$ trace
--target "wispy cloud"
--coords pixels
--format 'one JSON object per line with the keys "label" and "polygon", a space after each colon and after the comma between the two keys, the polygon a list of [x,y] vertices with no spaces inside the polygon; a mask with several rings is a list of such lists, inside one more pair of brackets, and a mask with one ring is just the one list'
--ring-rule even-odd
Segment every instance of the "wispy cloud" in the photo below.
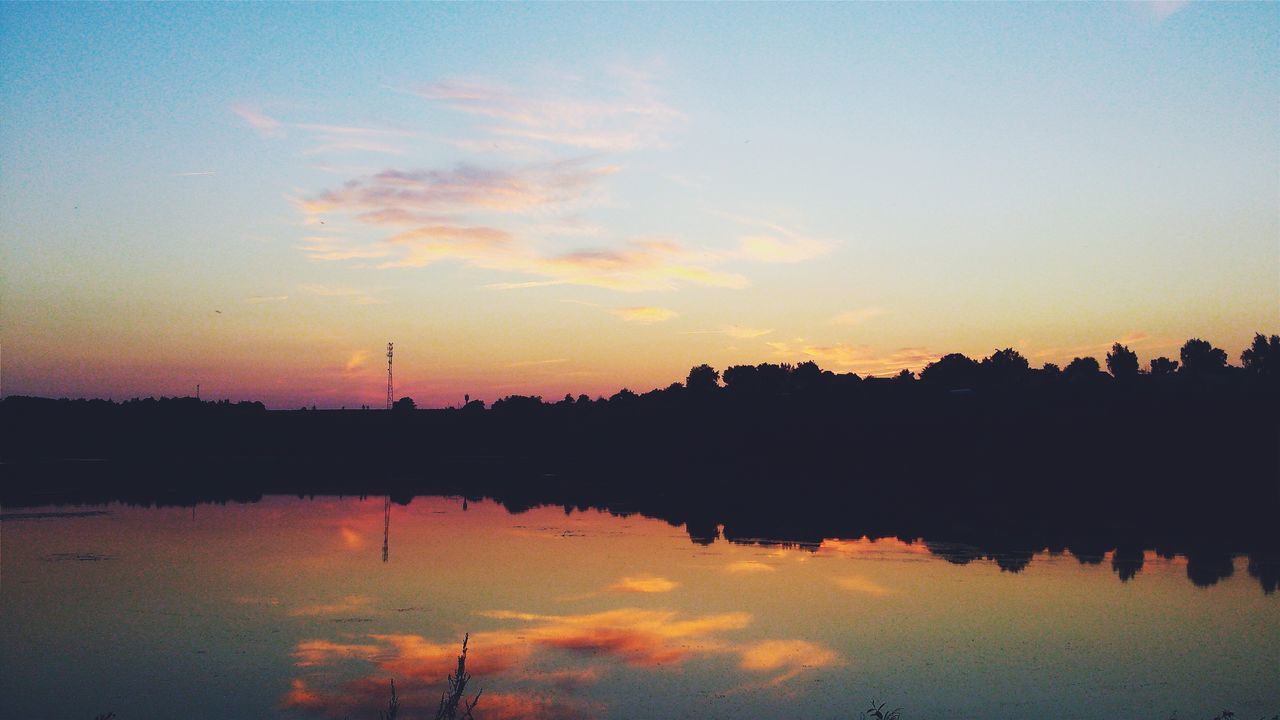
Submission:
{"label": "wispy cloud", "polygon": [[658,99],[657,89],[650,76],[644,73],[614,68],[606,82],[593,85],[584,78],[562,76],[550,85],[536,82],[517,87],[490,80],[451,79],[418,88],[415,92],[422,97],[457,111],[486,118],[493,122],[483,130],[490,138],[509,139],[592,150],[620,152],[661,145],[666,132],[683,119],[682,113]]}
{"label": "wispy cloud", "polygon": [[384,208],[362,213],[355,216],[356,220],[362,223],[374,225],[421,225],[440,224],[450,222],[447,215],[431,215],[413,212],[400,208]]}
{"label": "wispy cloud", "polygon": [[569,362],[569,358],[552,358],[550,359],[523,361],[511,363],[505,367],[514,369],[519,368],[535,367],[562,364]]}
{"label": "wispy cloud", "polygon": [[512,240],[508,233],[493,228],[434,225],[412,230],[395,235],[387,240],[390,244],[402,247],[405,252],[397,259],[385,262],[381,267],[423,267],[439,261],[449,259],[467,261],[482,265],[494,262],[509,256]]}
{"label": "wispy cloud", "polygon": [[316,145],[304,151],[303,155],[316,155],[336,151],[355,151],[388,154],[401,154],[404,150],[392,139],[414,137],[416,133],[394,129],[312,123],[287,122],[267,115],[259,109],[248,104],[238,103],[231,106],[232,111],[264,137],[282,138],[287,136],[290,130],[298,131],[302,137],[308,139]]}
{"label": "wispy cloud", "polygon": [[768,329],[737,325],[725,325],[717,329],[687,331],[686,334],[719,334],[738,339],[751,339],[761,337],[774,332],[773,329]]}
{"label": "wispy cloud", "polygon": [[877,307],[868,307],[848,311],[838,314],[830,319],[830,324],[849,326],[858,325],[876,317],[886,314],[887,310]]}
{"label": "wispy cloud", "polygon": [[815,258],[830,252],[834,245],[831,241],[812,237],[778,223],[725,212],[715,212],[713,214],[740,224],[768,231],[767,233],[759,232],[739,237],[736,256],[751,262],[764,263],[798,263]]}
{"label": "wispy cloud", "polygon": [[714,255],[689,249],[675,242],[663,240],[644,240],[628,242],[619,247],[582,249],[553,255],[542,255],[532,244],[520,241],[504,231],[490,227],[433,225],[402,232],[379,242],[362,242],[333,237],[308,237],[301,248],[311,260],[340,261],[360,259],[382,259],[379,268],[422,267],[445,261],[456,261],[472,267],[535,276],[533,280],[490,283],[485,287],[506,290],[562,285],[578,285],[628,292],[674,290],[684,284],[728,288],[744,288],[748,282],[742,275],[716,269]]}
{"label": "wispy cloud", "polygon": [[[485,287],[509,291],[571,284],[627,292],[676,290],[687,285],[734,289],[748,287],[748,278],[731,267],[736,262],[793,263],[826,253],[830,244],[775,223],[732,217],[756,230],[731,248],[695,248],[669,238],[608,239],[608,231],[580,217],[580,211],[606,202],[605,181],[622,169],[598,156],[535,162],[509,167],[461,162],[449,168],[389,168],[355,177],[338,186],[293,199],[308,224],[349,229],[343,221],[395,230],[386,237],[319,235],[307,237],[299,249],[315,261],[375,261],[378,268],[417,268],[446,261],[522,277],[496,279]],[[553,91],[521,89],[485,81],[446,81],[420,88],[416,93],[455,110],[494,121],[485,131],[487,138],[512,138],[546,145],[603,150],[631,149],[656,142],[659,131],[682,118],[680,114],[659,100],[651,77],[643,72],[615,68],[612,80],[598,87],[567,77]],[[397,137],[397,131],[317,124],[287,124],[241,106],[237,111],[254,127],[321,134],[333,142],[379,142]],[[628,322],[655,323],[675,317],[674,311],[653,307],[624,307],[612,311]],[[757,337],[770,331],[730,327],[717,331],[736,338]],[[565,249],[565,240],[574,237],[604,238],[584,247]]]}
{"label": "wispy cloud", "polygon": [[287,295],[276,295],[272,296],[252,296],[245,299],[245,303],[258,304],[276,302],[281,302],[287,300],[289,296]]}
{"label": "wispy cloud", "polygon": [[666,308],[650,306],[635,306],[629,307],[612,308],[610,312],[626,321],[646,324],[650,324],[667,321],[679,315],[674,311]]}
{"label": "wispy cloud", "polygon": [[818,257],[828,252],[830,248],[829,244],[815,239],[803,237],[781,237],[756,235],[739,238],[739,253],[747,260],[763,263],[797,263]]}
{"label": "wispy cloud", "polygon": [[1145,332],[1135,331],[1104,342],[1070,346],[1056,346],[1044,348],[1029,353],[1030,357],[1037,359],[1059,359],[1068,360],[1075,357],[1095,357],[1100,360],[1109,352],[1115,342],[1133,348],[1145,348],[1149,351],[1164,348],[1170,348],[1177,345],[1177,341],[1163,337],[1154,337]]}
{"label": "wispy cloud", "polygon": [[580,160],[526,166],[511,170],[484,168],[466,164],[459,165],[450,170],[423,170],[409,171],[389,169],[372,176],[349,181],[341,187],[298,202],[299,208],[309,214],[341,212],[364,212],[356,218],[372,223],[388,217],[405,218],[407,213],[453,214],[475,212],[527,213],[536,210],[560,209],[583,198],[599,180],[617,171],[617,166],[593,165]]}
{"label": "wispy cloud", "polygon": [[1149,8],[1152,16],[1157,23],[1162,22],[1169,17],[1183,9],[1189,4],[1189,0],[1152,0],[1144,4]]}
{"label": "wispy cloud", "polygon": [[673,290],[681,283],[728,288],[739,288],[747,286],[748,280],[739,274],[715,269],[709,266],[715,261],[709,255],[690,250],[675,242],[647,240],[631,242],[620,248],[576,251],[540,260],[534,271],[575,284],[591,285],[616,290]]}
{"label": "wispy cloud", "polygon": [[174,173],[173,176],[178,177],[191,177],[212,176],[217,174],[216,171],[196,171],[194,172],[184,172]]}
{"label": "wispy cloud", "polygon": [[391,249],[385,245],[351,241],[344,238],[321,236],[313,236],[304,239],[303,244],[299,248],[306,254],[309,259],[320,261],[337,261],[357,259],[371,259],[384,258],[391,254]]}
{"label": "wispy cloud", "polygon": [[285,135],[284,124],[278,120],[264,114],[255,108],[242,104],[235,104],[230,108],[234,113],[265,137],[279,137]]}
{"label": "wispy cloud", "polygon": [[362,289],[339,287],[334,287],[316,284],[307,284],[299,286],[301,290],[317,296],[324,297],[345,299],[354,304],[363,305],[377,304],[383,302]]}

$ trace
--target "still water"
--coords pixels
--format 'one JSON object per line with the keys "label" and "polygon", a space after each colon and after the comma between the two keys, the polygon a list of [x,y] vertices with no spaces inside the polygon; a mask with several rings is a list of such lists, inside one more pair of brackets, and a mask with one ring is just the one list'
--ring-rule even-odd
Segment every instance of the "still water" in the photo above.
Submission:
{"label": "still water", "polygon": [[982,559],[960,565],[933,554],[921,543],[829,539],[814,549],[725,542],[694,544],[683,528],[648,518],[549,507],[513,514],[493,503],[422,496],[403,506],[381,499],[268,497],[260,503],[155,509],[120,506],[7,510],[0,528],[0,718],[83,718],[114,711],[116,718],[376,718],[394,678],[404,718],[430,717],[466,632],[479,718],[855,718],[875,699],[914,718],[1209,718],[1226,707],[1249,719],[1280,712],[1280,593],[1267,594],[1242,568],[1207,589],[1189,582],[1184,559],[1147,555],[1137,576],[1122,583],[1108,561],[1085,565],[1069,555],[1041,554],[1017,574]]}

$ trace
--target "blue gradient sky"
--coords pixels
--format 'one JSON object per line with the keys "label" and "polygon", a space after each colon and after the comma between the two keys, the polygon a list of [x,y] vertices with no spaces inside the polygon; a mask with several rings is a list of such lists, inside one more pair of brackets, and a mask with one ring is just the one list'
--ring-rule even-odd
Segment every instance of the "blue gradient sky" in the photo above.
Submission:
{"label": "blue gradient sky", "polygon": [[1172,354],[1191,335],[1211,340],[1236,357],[1255,331],[1276,332],[1280,306],[1280,21],[1275,4],[478,4],[47,4],[0,5],[0,307],[4,394],[123,396],[191,393],[198,381],[208,397],[263,398],[274,406],[379,404],[385,341],[396,340],[398,389],[431,406],[526,391],[551,396],[653,388],[681,378],[691,365],[813,360],[834,371],[888,373],[954,350],[977,356],[1012,345],[1037,364],[1093,354],[1122,339],[1143,358]]}

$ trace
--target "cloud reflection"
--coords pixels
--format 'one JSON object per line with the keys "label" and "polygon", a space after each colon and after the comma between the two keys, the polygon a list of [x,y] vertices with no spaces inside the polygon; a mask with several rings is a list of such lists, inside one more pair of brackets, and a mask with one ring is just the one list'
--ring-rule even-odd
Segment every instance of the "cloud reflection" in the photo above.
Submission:
{"label": "cloud reflection", "polygon": [[[840,656],[823,645],[803,640],[779,639],[737,642],[729,634],[749,627],[753,616],[742,611],[688,616],[675,610],[623,608],[593,613],[554,615],[498,610],[479,614],[515,626],[471,634],[468,670],[484,680],[483,711],[484,718],[564,718],[599,715],[603,710],[582,700],[577,694],[597,682],[614,662],[634,670],[678,666],[693,658],[726,658],[743,671],[768,678],[744,689],[776,687],[806,670],[838,664]],[[385,704],[391,677],[403,682],[402,705],[406,710],[418,705],[429,711],[431,695],[456,665],[458,639],[437,642],[417,634],[374,634],[347,643],[312,639],[297,644],[294,664],[311,675],[294,680],[281,705],[330,717],[357,715]],[[367,663],[375,672],[333,688],[334,666],[352,661]],[[672,581],[654,577],[625,578],[613,587],[659,588]]]}
{"label": "cloud reflection", "polygon": [[640,593],[659,593],[668,592],[679,586],[677,582],[661,577],[644,575],[646,576],[626,576],[606,589],[615,592]]}

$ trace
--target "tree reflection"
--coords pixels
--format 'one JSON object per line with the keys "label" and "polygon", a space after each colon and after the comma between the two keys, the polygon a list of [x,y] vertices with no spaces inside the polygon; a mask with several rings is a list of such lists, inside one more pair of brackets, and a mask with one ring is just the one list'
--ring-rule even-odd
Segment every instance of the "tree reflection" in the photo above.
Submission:
{"label": "tree reflection", "polygon": [[1234,575],[1234,560],[1228,553],[1205,550],[1193,552],[1187,555],[1186,573],[1189,580],[1198,587],[1206,588]]}
{"label": "tree reflection", "polygon": [[1126,582],[1133,578],[1142,570],[1145,560],[1145,554],[1142,549],[1131,546],[1121,546],[1115,550],[1112,556],[1112,567],[1121,581]]}

